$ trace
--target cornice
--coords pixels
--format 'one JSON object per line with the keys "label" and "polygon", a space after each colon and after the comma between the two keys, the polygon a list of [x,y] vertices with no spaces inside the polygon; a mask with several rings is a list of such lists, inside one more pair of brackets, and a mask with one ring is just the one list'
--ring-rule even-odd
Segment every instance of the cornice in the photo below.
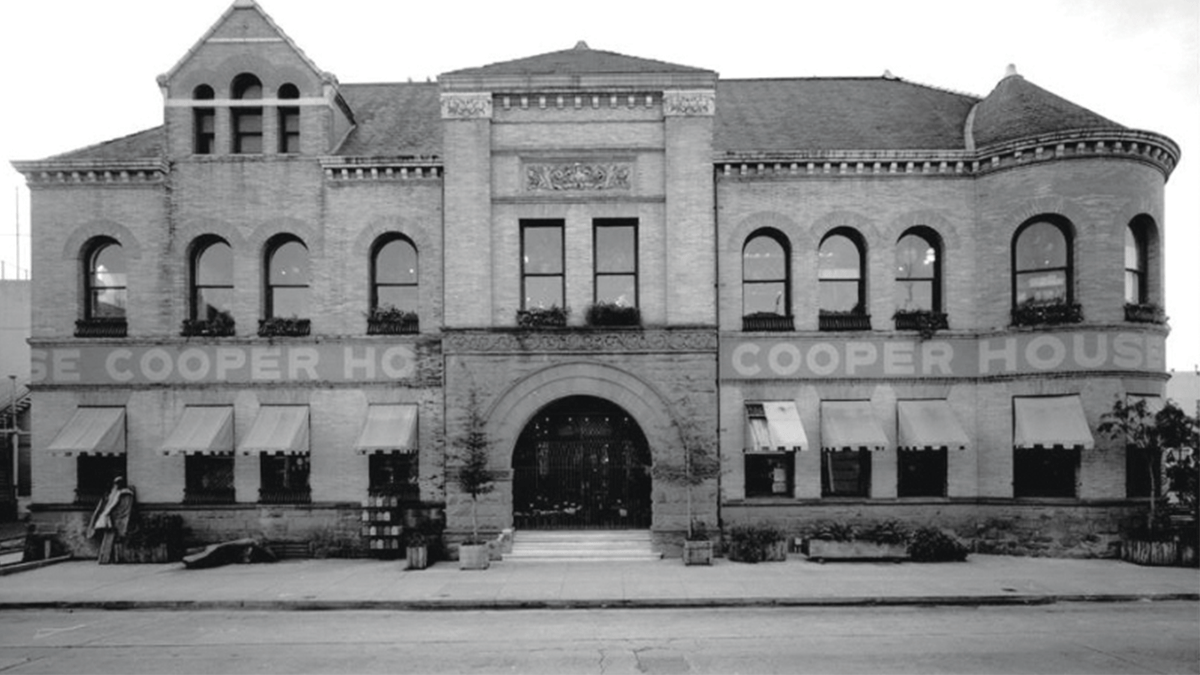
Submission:
{"label": "cornice", "polygon": [[47,160],[12,162],[12,166],[26,177],[27,184],[31,187],[63,187],[105,185],[128,186],[144,186],[161,184],[169,170],[169,163],[161,159],[115,160]]}
{"label": "cornice", "polygon": [[382,181],[396,181],[437,180],[442,178],[444,174],[443,162],[440,157],[389,158],[325,157],[319,160],[326,181],[334,183],[348,183]]}

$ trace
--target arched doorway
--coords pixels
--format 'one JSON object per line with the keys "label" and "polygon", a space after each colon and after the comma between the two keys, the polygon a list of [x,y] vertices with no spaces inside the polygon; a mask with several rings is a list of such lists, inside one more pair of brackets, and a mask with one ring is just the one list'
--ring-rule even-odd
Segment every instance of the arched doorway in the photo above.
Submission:
{"label": "arched doorway", "polygon": [[624,409],[606,400],[589,396],[569,396],[545,406],[529,421],[519,437],[513,455],[513,514],[515,527],[523,529],[618,529],[649,528],[651,520],[651,460],[648,444],[640,427]]}

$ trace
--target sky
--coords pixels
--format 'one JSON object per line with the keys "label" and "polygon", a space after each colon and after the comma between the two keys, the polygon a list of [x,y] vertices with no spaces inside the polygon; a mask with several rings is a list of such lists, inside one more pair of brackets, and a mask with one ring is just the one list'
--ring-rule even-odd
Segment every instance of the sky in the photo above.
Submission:
{"label": "sky", "polygon": [[[1014,0],[982,2],[954,0],[877,0],[710,3],[616,0],[599,3],[457,0],[450,2],[397,2],[393,0],[259,0],[259,4],[317,65],[345,83],[420,81],[454,70],[569,48],[582,39],[592,48],[714,70],[723,78],[895,75],[906,80],[985,97],[1013,63],[1024,79],[1128,127],[1162,133],[1183,147],[1182,158],[1166,186],[1166,308],[1172,331],[1167,344],[1167,368],[1192,371],[1200,364],[1200,6],[1196,0]],[[29,268],[28,191],[9,161],[40,159],[156,126],[162,123],[162,99],[155,78],[173,67],[234,0],[38,0],[5,3],[0,11],[0,66],[5,86],[0,112],[0,262],[8,279]]]}

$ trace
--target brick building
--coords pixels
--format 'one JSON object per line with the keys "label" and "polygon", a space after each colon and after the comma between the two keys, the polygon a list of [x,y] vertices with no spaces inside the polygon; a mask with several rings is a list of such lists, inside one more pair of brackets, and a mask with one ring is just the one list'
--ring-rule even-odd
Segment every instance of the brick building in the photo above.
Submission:
{"label": "brick building", "polygon": [[[199,540],[251,535],[387,549],[421,518],[443,519],[451,539],[468,528],[467,502],[453,481],[456,444],[473,412],[484,420],[499,481],[480,506],[485,528],[648,528],[662,551],[672,551],[692,518],[710,526],[769,520],[799,534],[827,519],[867,522],[893,518],[953,527],[984,550],[1103,556],[1143,497],[1125,470],[1125,452],[1095,434],[1100,416],[1119,395],[1161,396],[1165,379],[1162,264],[1163,187],[1180,154],[1170,138],[1121,126],[1010,73],[984,99],[892,78],[721,80],[715,72],[576,46],[572,49],[442,74],[436,83],[344,84],[312,63],[252,0],[240,0],[162,77],[163,126],[44,160],[15,162],[31,187],[33,207],[33,509],[82,552],[81,521],[113,475],[126,474],[146,509],[181,513]],[[712,447],[723,470],[691,491],[656,469],[682,464],[685,444]]]}

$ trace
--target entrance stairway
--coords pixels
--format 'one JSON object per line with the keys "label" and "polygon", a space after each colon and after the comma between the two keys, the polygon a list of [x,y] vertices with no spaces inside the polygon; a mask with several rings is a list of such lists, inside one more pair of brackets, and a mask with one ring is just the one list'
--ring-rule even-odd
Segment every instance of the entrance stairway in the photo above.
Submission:
{"label": "entrance stairway", "polygon": [[512,552],[504,555],[504,561],[573,562],[628,561],[645,561],[661,559],[661,554],[653,552],[650,530],[520,530],[514,533]]}

